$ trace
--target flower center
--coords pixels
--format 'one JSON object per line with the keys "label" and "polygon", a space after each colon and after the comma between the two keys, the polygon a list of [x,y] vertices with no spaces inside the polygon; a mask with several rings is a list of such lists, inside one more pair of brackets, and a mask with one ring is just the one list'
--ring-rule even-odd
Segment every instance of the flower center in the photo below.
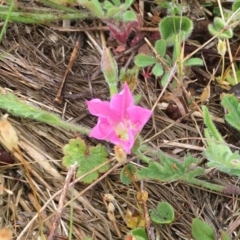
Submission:
{"label": "flower center", "polygon": [[125,141],[129,139],[128,132],[129,129],[133,129],[133,125],[132,125],[131,121],[127,120],[124,120],[120,122],[116,125],[115,130],[116,133],[119,139],[124,140],[125,140]]}

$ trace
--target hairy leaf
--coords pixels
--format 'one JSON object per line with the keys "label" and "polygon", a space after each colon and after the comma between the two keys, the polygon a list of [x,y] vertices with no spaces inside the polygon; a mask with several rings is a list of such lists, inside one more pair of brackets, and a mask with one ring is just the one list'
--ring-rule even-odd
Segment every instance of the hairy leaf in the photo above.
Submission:
{"label": "hairy leaf", "polygon": [[[109,170],[110,166],[110,165],[107,158],[108,154],[107,150],[103,145],[99,144],[97,146],[93,147],[87,147],[85,142],[81,139],[77,138],[78,139],[71,139],[68,144],[63,147],[64,156],[62,160],[62,164],[67,167],[68,167],[73,164],[77,163],[78,167],[77,173],[77,177],[81,177],[85,174],[87,174],[81,181],[84,183],[91,183],[97,179],[99,175],[99,173],[103,173]],[[107,163],[90,173],[88,173],[92,170],[103,164],[103,163]]]}

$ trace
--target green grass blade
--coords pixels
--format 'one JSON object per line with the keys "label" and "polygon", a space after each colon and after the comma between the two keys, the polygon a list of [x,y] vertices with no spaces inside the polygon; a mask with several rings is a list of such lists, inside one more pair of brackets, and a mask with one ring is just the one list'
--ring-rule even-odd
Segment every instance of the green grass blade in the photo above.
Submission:
{"label": "green grass blade", "polygon": [[0,41],[1,43],[4,34],[6,30],[8,22],[9,22],[11,14],[13,10],[14,5],[14,1],[12,1],[8,11],[6,15],[6,18],[2,29],[0,33]]}

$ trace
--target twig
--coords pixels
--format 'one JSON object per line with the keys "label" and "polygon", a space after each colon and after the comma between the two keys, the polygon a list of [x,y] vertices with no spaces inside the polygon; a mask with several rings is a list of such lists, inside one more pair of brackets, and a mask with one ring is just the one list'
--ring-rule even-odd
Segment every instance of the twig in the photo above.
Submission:
{"label": "twig", "polygon": [[63,208],[64,204],[64,201],[69,187],[70,181],[72,177],[75,172],[77,165],[78,164],[75,164],[70,167],[67,175],[65,181],[64,187],[63,187],[59,202],[58,208],[56,212],[55,218],[52,226],[51,231],[47,239],[47,240],[51,240],[53,239],[57,228],[59,224]]}
{"label": "twig", "polygon": [[62,96],[61,98],[63,88],[65,84],[67,76],[68,76],[69,71],[70,71],[77,56],[77,54],[79,50],[80,46],[81,38],[79,35],[78,37],[74,47],[73,51],[70,58],[69,63],[66,70],[60,86],[56,96],[54,100],[54,102],[59,103],[57,104],[61,104],[62,102]]}
{"label": "twig", "polygon": [[[103,179],[109,174],[120,166],[122,165],[120,164],[119,163],[114,166],[107,172],[100,177],[99,176],[98,180],[91,184],[87,187],[71,200],[72,201],[73,201],[77,198],[81,198],[81,194],[82,195]],[[28,223],[19,235],[16,240],[22,240],[22,238],[25,233],[37,218],[38,216],[38,214],[37,214],[32,217],[32,218]],[[62,189],[58,191],[55,194],[50,197],[44,205],[39,211],[39,213],[43,212],[47,207],[50,202],[62,192]],[[90,171],[82,176],[76,179],[69,184],[69,188],[70,187],[76,184],[79,180],[83,178],[89,174],[97,170],[95,168]],[[109,238],[107,239],[111,240],[112,239],[110,231],[107,229],[106,228],[107,233],[106,233]],[[105,163],[100,165],[99,164],[98,168],[101,168]]]}
{"label": "twig", "polygon": [[[146,201],[143,201],[144,214],[146,225],[145,227],[147,231],[147,233],[149,240],[155,240],[154,231],[153,233],[153,228],[151,226],[151,221],[150,219],[148,207]],[[141,192],[143,195],[144,191],[144,182],[142,181],[140,181],[140,186]]]}

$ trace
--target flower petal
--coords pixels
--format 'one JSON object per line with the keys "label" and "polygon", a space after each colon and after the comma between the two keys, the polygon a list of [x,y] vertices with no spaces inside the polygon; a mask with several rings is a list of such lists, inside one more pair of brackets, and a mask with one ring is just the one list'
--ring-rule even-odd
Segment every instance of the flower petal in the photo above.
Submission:
{"label": "flower petal", "polygon": [[89,135],[91,137],[93,137],[97,139],[103,140],[107,140],[109,141],[113,136],[111,135],[116,135],[114,131],[113,130],[112,125],[107,121],[108,120],[104,118],[100,118],[99,117],[98,122],[94,127]]}
{"label": "flower petal", "polygon": [[135,132],[139,132],[147,122],[150,118],[152,114],[152,111],[138,106],[132,106],[127,109],[128,114],[131,121],[135,128],[134,127]]}
{"label": "flower petal", "polygon": [[117,112],[121,118],[122,119],[127,117],[127,111],[126,113],[127,108],[134,105],[134,102],[132,94],[126,82],[123,89],[119,94],[115,94],[111,99],[110,104],[110,108],[116,110],[117,110]]}
{"label": "flower petal", "polygon": [[111,122],[115,123],[119,121],[120,119],[118,115],[117,113],[116,115],[117,110],[116,112],[110,108],[110,103],[106,101],[102,101],[99,99],[93,99],[89,101],[86,101],[88,108],[89,112],[93,115],[99,117],[101,117],[111,119]]}

